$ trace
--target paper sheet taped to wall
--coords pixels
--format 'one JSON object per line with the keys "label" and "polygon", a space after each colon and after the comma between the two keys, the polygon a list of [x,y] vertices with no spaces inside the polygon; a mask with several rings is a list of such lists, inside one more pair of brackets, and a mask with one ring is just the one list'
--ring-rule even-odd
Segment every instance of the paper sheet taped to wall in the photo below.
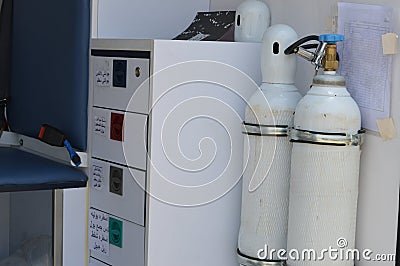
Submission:
{"label": "paper sheet taped to wall", "polygon": [[392,32],[392,8],[380,6],[346,3],[338,3],[338,33],[342,34],[346,37],[344,43],[338,45],[338,50],[341,60],[339,72],[341,75],[345,76],[348,90],[359,106],[361,111],[362,119],[362,126],[367,129],[378,131],[376,121],[390,116],[390,106],[391,64],[391,56],[383,55],[382,39],[382,35]]}

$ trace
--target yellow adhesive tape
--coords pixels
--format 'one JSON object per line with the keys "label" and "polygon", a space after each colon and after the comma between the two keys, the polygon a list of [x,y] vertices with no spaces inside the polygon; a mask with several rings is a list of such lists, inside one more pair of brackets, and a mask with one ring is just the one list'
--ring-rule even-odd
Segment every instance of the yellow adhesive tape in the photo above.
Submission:
{"label": "yellow adhesive tape", "polygon": [[396,137],[397,137],[397,130],[395,126],[392,118],[386,118],[388,119],[378,120],[376,121],[382,139],[385,141],[393,139]]}
{"label": "yellow adhesive tape", "polygon": [[383,53],[384,55],[388,55],[397,54],[398,50],[398,35],[394,33],[389,33],[382,35],[382,39]]}

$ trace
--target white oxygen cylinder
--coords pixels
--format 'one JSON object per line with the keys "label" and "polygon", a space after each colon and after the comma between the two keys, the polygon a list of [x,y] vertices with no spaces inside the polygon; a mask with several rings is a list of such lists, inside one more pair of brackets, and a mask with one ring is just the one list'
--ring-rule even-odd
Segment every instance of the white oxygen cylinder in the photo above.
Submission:
{"label": "white oxygen cylinder", "polygon": [[270,11],[267,5],[263,1],[257,0],[246,0],[240,4],[236,10],[235,19],[235,27],[234,38],[236,42],[262,42],[264,32],[270,25],[271,16],[270,15]]}
{"label": "white oxygen cylinder", "polygon": [[[296,109],[292,138],[293,144],[290,189],[288,236],[289,266],[305,265],[309,266],[316,265],[320,266],[328,265],[354,266],[354,261],[350,258],[341,259],[340,254],[349,249],[355,249],[356,221],[361,139],[359,133],[361,126],[361,118],[359,108],[346,89],[344,77],[336,76],[334,72],[325,72],[324,75],[319,75],[314,77],[312,86],[305,97],[300,101]],[[330,248],[339,250],[333,257],[323,250]],[[316,253],[310,255],[303,250],[311,250]]]}
{"label": "white oxygen cylinder", "polygon": [[[292,146],[289,141],[288,130],[293,124],[293,115],[297,104],[301,96],[294,84],[294,80],[296,69],[296,59],[294,55],[285,55],[284,50],[297,39],[297,34],[290,26],[280,24],[271,26],[264,33],[261,60],[263,82],[259,90],[253,94],[248,103],[245,116],[244,129],[245,138],[244,153],[249,155],[244,161],[242,200],[241,223],[238,241],[238,258],[241,265],[267,265],[282,265],[277,260],[276,254],[271,257],[266,252],[258,252],[266,246],[270,249],[286,249],[287,237],[288,204],[291,150]],[[265,261],[273,261],[272,264],[265,264]]]}

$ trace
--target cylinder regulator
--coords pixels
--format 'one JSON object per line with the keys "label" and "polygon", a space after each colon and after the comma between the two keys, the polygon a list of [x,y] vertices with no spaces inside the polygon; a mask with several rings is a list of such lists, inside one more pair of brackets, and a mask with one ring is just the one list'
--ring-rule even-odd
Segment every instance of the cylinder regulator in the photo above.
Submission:
{"label": "cylinder regulator", "polygon": [[262,42],[264,32],[270,25],[270,11],[267,5],[263,1],[257,0],[246,0],[238,6],[236,10],[235,21],[235,27],[234,38],[236,42]]}
{"label": "cylinder regulator", "polygon": [[[319,44],[300,45],[309,40],[316,40],[315,36],[304,39],[285,50],[287,54],[296,53],[307,59],[315,65],[316,69],[324,67],[324,74],[314,76],[311,88],[298,104],[295,111],[294,126],[290,133],[293,146],[292,150],[288,231],[288,250],[297,250],[301,255],[303,250],[315,250],[315,258],[289,257],[288,262],[289,266],[304,265],[355,265],[352,260],[334,261],[328,256],[323,256],[323,251],[331,247],[337,249],[355,249],[355,239],[358,187],[361,146],[361,118],[360,111],[356,103],[350,95],[345,85],[345,78],[335,74],[339,64],[336,48],[336,42],[345,40],[342,35],[329,34],[318,36]],[[315,53],[308,50],[312,47],[316,48]]]}
{"label": "cylinder regulator", "polygon": [[244,153],[249,155],[244,161],[241,222],[238,243],[238,257],[241,265],[249,266],[284,265],[284,261],[280,260],[275,254],[270,254],[264,247],[268,246],[268,250],[286,249],[289,194],[289,186],[291,151],[292,146],[288,138],[288,131],[293,125],[293,115],[297,104],[301,96],[294,84],[294,80],[296,69],[296,57],[292,55],[285,55],[284,50],[298,38],[296,32],[287,25],[280,24],[272,26],[266,30],[263,39],[261,59],[262,73],[262,84],[259,90],[255,92],[249,100],[245,115],[244,130],[245,138]]}

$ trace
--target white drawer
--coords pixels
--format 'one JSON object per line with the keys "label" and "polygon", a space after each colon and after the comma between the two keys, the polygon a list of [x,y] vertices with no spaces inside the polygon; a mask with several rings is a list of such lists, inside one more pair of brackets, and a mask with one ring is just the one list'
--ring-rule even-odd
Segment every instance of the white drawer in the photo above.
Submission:
{"label": "white drawer", "polygon": [[89,260],[89,266],[109,266],[109,265],[102,262],[94,258],[90,257]]}
{"label": "white drawer", "polygon": [[90,203],[91,207],[102,210],[113,215],[144,226],[145,192],[145,172],[94,159],[92,159],[90,173]]}
{"label": "white drawer", "polygon": [[92,57],[92,67],[93,101],[93,106],[102,107],[124,111],[136,112],[146,114],[148,114],[149,90],[149,59],[131,58],[118,58],[96,57]]}
{"label": "white drawer", "polygon": [[147,115],[117,111],[100,108],[93,108],[92,126],[92,156],[98,158],[135,168],[146,170],[147,148]]}
{"label": "white drawer", "polygon": [[[107,264],[117,266],[123,266],[127,265],[138,266],[144,266],[145,244],[145,228],[136,224],[122,220],[111,215],[110,216],[110,238],[109,251],[108,256],[101,254],[98,252],[90,250],[90,256]],[[112,244],[113,238],[119,245]],[[113,221],[117,221],[114,227]]]}

